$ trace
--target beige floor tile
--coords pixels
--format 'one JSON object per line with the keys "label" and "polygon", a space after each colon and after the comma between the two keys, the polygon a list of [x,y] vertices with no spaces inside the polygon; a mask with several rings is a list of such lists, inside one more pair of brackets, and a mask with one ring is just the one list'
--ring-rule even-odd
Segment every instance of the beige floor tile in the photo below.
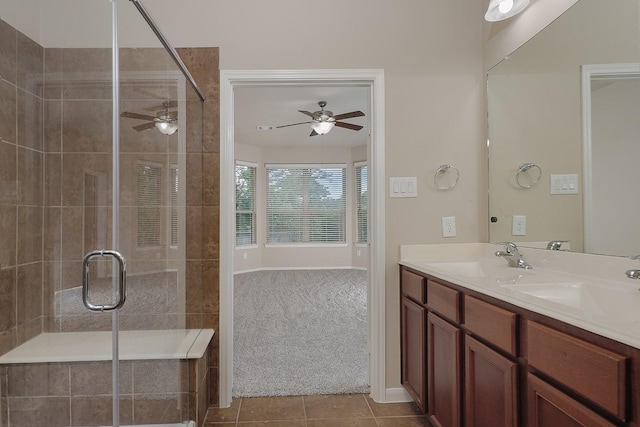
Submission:
{"label": "beige floor tile", "polygon": [[241,399],[233,399],[229,408],[217,408],[213,407],[209,408],[205,421],[207,423],[213,423],[230,422],[235,423],[237,419],[240,406]]}
{"label": "beige floor tile", "polygon": [[377,427],[377,424],[374,418],[365,418],[361,419],[357,418],[350,418],[346,419],[316,419],[307,421],[307,427]]}
{"label": "beige floor tile", "polygon": [[304,396],[304,404],[307,419],[350,418],[371,418],[373,415],[362,394],[348,394],[346,395],[322,395]]}
{"label": "beige floor tile", "polygon": [[371,409],[375,417],[407,416],[418,416],[423,414],[414,402],[396,403],[376,403],[370,396],[366,395],[365,398]]}
{"label": "beige floor tile", "polygon": [[305,420],[278,420],[274,421],[265,421],[243,422],[237,423],[237,427],[259,427],[263,426],[276,427],[307,427]]}
{"label": "beige floor tile", "polygon": [[406,417],[399,417],[377,418],[378,426],[383,427],[432,427],[432,425],[425,416],[410,416]]}
{"label": "beige floor tile", "polygon": [[241,402],[238,420],[239,422],[254,421],[294,420],[304,420],[305,416],[303,404],[303,399],[300,395],[290,397],[267,397],[243,398]]}

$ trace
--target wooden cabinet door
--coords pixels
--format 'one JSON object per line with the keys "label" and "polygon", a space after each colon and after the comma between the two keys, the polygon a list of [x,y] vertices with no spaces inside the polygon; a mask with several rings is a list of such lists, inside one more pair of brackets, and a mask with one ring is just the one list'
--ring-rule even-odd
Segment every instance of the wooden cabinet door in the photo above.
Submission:
{"label": "wooden cabinet door", "polygon": [[431,422],[437,427],[461,427],[461,384],[460,380],[461,330],[439,317],[433,313],[429,313],[427,317],[427,350],[428,372],[427,378],[428,414]]}
{"label": "wooden cabinet door", "polygon": [[465,340],[465,427],[484,427],[488,426],[497,427],[518,427],[518,385],[517,380],[518,364],[503,356],[471,337],[466,335]]}
{"label": "wooden cabinet door", "polygon": [[426,309],[404,296],[401,301],[401,349],[402,355],[401,359],[402,367],[402,383],[406,389],[410,394],[419,408],[426,413],[426,325]]}
{"label": "wooden cabinet door", "polygon": [[527,406],[528,418],[528,427],[591,427],[595,426],[602,427],[612,427],[616,425],[611,423],[572,398],[566,394],[555,388],[532,374],[528,374],[527,378],[528,398]]}

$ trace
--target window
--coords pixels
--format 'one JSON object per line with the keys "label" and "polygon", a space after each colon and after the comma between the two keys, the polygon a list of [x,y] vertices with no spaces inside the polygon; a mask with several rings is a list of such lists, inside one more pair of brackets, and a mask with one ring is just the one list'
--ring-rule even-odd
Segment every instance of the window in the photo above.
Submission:
{"label": "window", "polygon": [[322,243],[345,242],[345,197],[346,165],[267,165],[267,189],[266,204],[267,226],[267,243]]}
{"label": "window", "polygon": [[162,167],[149,164],[137,164],[137,170],[138,192],[138,226],[137,233],[138,247],[142,248],[147,247],[155,247],[160,246],[161,210]]}
{"label": "window", "polygon": [[178,171],[177,167],[171,167],[171,173],[170,177],[171,181],[171,203],[170,226],[170,246],[178,246],[178,194],[179,190]]}
{"label": "window", "polygon": [[368,192],[367,188],[368,176],[367,164],[363,162],[355,164],[356,181],[356,230],[357,234],[356,239],[356,243],[368,243]]}
{"label": "window", "polygon": [[256,165],[243,162],[236,162],[235,172],[236,192],[236,246],[256,244],[256,223],[255,200],[256,174]]}

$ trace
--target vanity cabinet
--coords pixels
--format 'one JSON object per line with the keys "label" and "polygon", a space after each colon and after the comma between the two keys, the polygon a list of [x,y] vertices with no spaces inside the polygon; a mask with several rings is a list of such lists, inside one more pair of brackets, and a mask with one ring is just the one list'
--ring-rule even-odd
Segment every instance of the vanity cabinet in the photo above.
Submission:
{"label": "vanity cabinet", "polygon": [[459,427],[461,423],[461,410],[460,363],[461,359],[460,344],[461,330],[430,311],[427,318],[427,341],[428,385],[427,391],[428,397],[428,414],[431,422],[437,427]]}
{"label": "vanity cabinet", "polygon": [[402,346],[402,384],[412,397],[419,408],[426,413],[426,309],[408,298],[403,296],[401,300],[401,316],[402,334],[401,338]]}
{"label": "vanity cabinet", "polygon": [[555,388],[532,374],[528,374],[527,382],[528,384],[528,427],[547,427],[552,426],[575,427],[589,427],[593,426],[604,427],[613,427],[617,425],[610,422],[577,401],[568,395]]}
{"label": "vanity cabinet", "polygon": [[402,304],[402,382],[435,427],[530,426],[615,426],[640,427],[640,350],[600,336],[557,320],[472,291],[467,288],[401,266]]}
{"label": "vanity cabinet", "polygon": [[426,321],[427,311],[423,305],[426,299],[426,279],[416,274],[405,270],[402,274],[401,318],[402,378],[402,383],[422,412],[427,411],[426,404]]}

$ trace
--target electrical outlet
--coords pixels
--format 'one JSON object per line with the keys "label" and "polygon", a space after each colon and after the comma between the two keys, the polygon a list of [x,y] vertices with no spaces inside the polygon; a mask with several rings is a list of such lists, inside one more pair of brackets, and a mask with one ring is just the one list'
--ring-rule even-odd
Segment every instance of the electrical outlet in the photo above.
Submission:
{"label": "electrical outlet", "polygon": [[442,217],[442,236],[445,237],[454,237],[456,236],[456,232],[455,217],[451,216],[453,217]]}
{"label": "electrical outlet", "polygon": [[522,215],[514,215],[512,221],[512,235],[515,236],[525,236],[526,234],[526,216]]}

